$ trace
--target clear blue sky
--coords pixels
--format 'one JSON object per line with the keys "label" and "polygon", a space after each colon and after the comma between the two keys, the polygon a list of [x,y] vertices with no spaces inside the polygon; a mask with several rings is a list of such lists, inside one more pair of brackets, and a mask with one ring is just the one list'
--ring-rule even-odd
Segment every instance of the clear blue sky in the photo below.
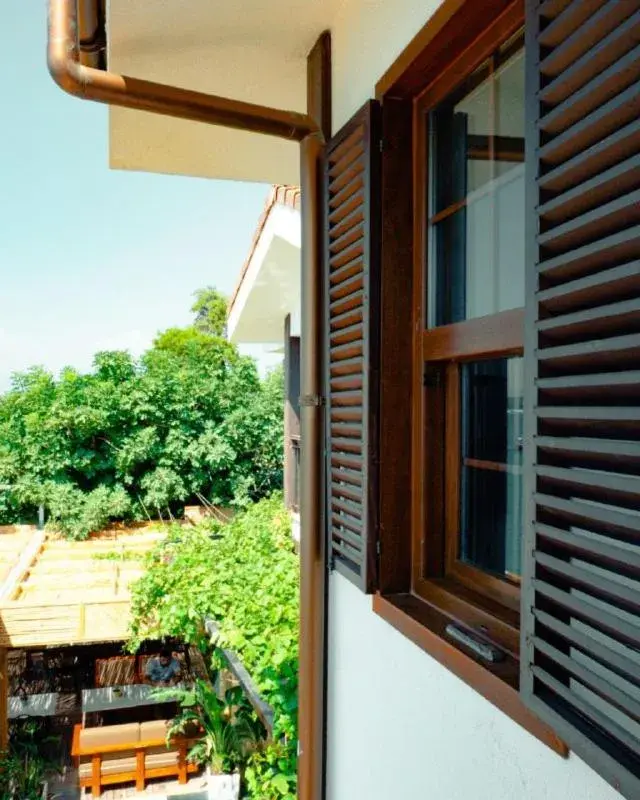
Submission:
{"label": "clear blue sky", "polygon": [[44,0],[0,0],[0,74],[4,75],[0,113],[0,392],[8,386],[10,373],[38,362],[54,370],[68,364],[87,370],[93,353],[100,349],[129,349],[137,354],[149,344],[158,329],[189,323],[192,291],[210,283],[228,294],[232,289],[251,242],[251,238],[268,190],[268,186],[114,171],[108,170],[107,107],[69,97],[54,85],[46,69],[46,10]]}

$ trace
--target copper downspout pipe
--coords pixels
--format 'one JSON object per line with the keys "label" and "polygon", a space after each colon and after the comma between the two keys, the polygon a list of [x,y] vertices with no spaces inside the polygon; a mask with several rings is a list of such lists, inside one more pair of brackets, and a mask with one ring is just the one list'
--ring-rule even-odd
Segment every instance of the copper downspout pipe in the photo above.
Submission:
{"label": "copper downspout pipe", "polygon": [[301,393],[300,411],[301,427],[301,476],[300,599],[298,800],[321,800],[325,795],[325,698],[327,631],[327,586],[325,520],[325,486],[323,465],[325,414],[323,395],[324,375],[323,285],[324,279],[323,244],[323,139],[331,136],[331,35],[327,31],[318,40],[308,57],[308,111],[323,129],[321,135],[309,136],[300,145],[302,247],[301,256]]}
{"label": "copper downspout pipe", "polygon": [[[318,131],[318,127],[308,114],[276,109],[120,75],[81,64],[78,37],[78,21],[77,0],[49,0],[48,61],[49,71],[58,85],[70,94],[99,102],[185,119],[217,125],[299,141]],[[91,19],[90,8],[97,8],[97,0],[84,0],[82,20]]]}

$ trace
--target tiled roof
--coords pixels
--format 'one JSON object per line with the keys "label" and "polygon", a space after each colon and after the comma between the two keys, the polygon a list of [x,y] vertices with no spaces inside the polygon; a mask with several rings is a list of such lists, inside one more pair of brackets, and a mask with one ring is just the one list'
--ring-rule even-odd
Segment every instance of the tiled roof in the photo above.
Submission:
{"label": "tiled roof", "polygon": [[228,314],[232,309],[252,259],[265,226],[273,208],[278,204],[300,210],[300,202],[301,192],[299,186],[285,185],[273,185],[268,197],[254,233],[251,245],[228,305]]}

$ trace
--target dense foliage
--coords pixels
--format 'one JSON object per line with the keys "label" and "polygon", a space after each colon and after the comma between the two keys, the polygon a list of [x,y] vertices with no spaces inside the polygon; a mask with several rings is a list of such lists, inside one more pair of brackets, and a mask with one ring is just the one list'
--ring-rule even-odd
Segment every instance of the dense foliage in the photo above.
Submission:
{"label": "dense foliage", "polygon": [[176,636],[203,647],[206,640],[202,623],[205,618],[212,618],[220,629],[221,645],[236,652],[254,679],[261,694],[274,710],[274,743],[252,756],[245,774],[251,797],[261,800],[294,800],[296,791],[297,701],[299,582],[299,562],[292,545],[289,515],[278,497],[256,503],[225,526],[213,522],[191,529],[175,526],[168,538],[148,557],[147,572],[133,588],[131,649],[135,650],[145,638]]}
{"label": "dense foliage", "polygon": [[260,381],[254,361],[238,354],[236,347],[210,331],[220,327],[220,296],[207,289],[199,294],[194,309],[197,327],[164,331],[139,361],[124,352],[102,352],[95,355],[93,371],[84,375],[69,367],[57,377],[38,367],[14,376],[12,388],[0,398],[0,524],[32,520],[39,505],[45,506],[51,524],[76,539],[101,528],[111,519],[167,517],[202,496],[215,505],[243,507],[282,486],[282,423],[283,383],[281,370]]}
{"label": "dense foliage", "polygon": [[56,756],[59,749],[59,738],[46,735],[42,721],[34,718],[23,718],[11,722],[8,751],[0,753],[0,800],[42,800],[45,781],[60,770],[59,760]]}

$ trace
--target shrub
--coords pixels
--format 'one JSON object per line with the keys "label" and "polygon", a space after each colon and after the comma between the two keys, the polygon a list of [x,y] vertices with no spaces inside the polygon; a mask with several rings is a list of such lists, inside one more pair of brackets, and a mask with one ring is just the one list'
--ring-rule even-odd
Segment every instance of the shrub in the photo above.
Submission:
{"label": "shrub", "polygon": [[245,775],[250,795],[257,800],[294,800],[296,794],[299,595],[299,562],[292,545],[289,515],[279,496],[255,504],[226,525],[208,521],[194,529],[174,527],[166,540],[148,556],[146,573],[132,588],[132,616],[130,648],[135,651],[145,638],[178,637],[206,649],[203,619],[212,618],[220,630],[220,645],[236,652],[252,676],[261,694],[274,710],[273,743],[250,759]]}

